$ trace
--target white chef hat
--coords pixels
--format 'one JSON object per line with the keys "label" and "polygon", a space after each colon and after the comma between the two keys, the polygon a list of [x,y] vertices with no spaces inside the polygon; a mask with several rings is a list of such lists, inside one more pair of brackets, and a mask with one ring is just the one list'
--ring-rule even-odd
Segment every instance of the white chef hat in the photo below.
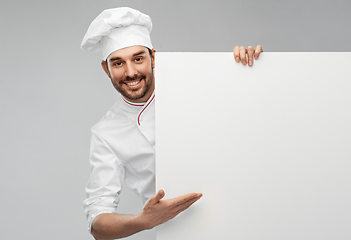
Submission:
{"label": "white chef hat", "polygon": [[89,27],[81,43],[81,48],[90,51],[97,52],[101,50],[104,61],[113,52],[123,48],[138,45],[144,46],[150,49],[153,49],[150,37],[152,26],[151,18],[148,15],[144,14],[137,10],[126,7],[122,7],[120,8],[108,9],[103,11],[102,13],[95,18]]}

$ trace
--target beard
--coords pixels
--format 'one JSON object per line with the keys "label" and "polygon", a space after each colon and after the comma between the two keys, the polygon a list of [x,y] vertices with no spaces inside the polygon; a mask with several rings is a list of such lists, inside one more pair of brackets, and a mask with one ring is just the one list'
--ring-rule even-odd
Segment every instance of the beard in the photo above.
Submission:
{"label": "beard", "polygon": [[[126,77],[122,79],[120,79],[117,83],[111,79],[112,82],[116,90],[124,97],[129,100],[135,101],[145,97],[146,94],[148,94],[153,84],[154,78],[153,70],[152,73],[147,76],[143,74],[138,74],[135,76],[131,78],[132,77]],[[144,81],[144,83],[142,87],[137,89],[129,89],[129,88],[125,86],[125,82],[128,81],[130,82],[135,80],[139,80],[140,78],[140,81]]]}

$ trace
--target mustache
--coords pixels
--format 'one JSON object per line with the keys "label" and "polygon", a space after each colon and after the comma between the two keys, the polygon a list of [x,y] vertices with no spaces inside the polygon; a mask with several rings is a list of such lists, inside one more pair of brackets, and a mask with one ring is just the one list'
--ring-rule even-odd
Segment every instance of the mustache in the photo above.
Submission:
{"label": "mustache", "polygon": [[142,74],[137,74],[132,77],[130,77],[128,76],[120,80],[125,81],[131,81],[138,80],[138,79],[142,80],[146,78],[146,76]]}

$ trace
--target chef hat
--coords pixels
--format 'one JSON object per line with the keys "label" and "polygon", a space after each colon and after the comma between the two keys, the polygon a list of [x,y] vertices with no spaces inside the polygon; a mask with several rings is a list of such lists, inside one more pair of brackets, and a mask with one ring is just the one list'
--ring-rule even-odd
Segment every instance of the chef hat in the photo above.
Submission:
{"label": "chef hat", "polygon": [[81,48],[90,51],[97,52],[101,50],[104,61],[113,52],[123,48],[138,45],[144,46],[150,49],[153,49],[150,37],[150,33],[152,29],[152,23],[149,16],[140,12],[141,11],[126,7],[119,8],[109,9],[103,11],[102,13],[95,18],[89,27],[82,41]]}

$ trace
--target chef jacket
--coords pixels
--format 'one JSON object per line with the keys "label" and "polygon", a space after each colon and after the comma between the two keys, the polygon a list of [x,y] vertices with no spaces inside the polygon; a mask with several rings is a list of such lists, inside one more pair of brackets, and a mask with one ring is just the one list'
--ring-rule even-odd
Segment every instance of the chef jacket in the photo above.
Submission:
{"label": "chef jacket", "polygon": [[116,103],[92,129],[92,136],[90,150],[90,156],[91,174],[86,189],[87,198],[83,203],[85,212],[87,216],[89,232],[93,221],[96,216],[102,213],[115,213],[119,199],[123,181],[141,198],[144,204],[155,192],[155,95],[153,94],[146,103],[133,103],[120,96]]}

